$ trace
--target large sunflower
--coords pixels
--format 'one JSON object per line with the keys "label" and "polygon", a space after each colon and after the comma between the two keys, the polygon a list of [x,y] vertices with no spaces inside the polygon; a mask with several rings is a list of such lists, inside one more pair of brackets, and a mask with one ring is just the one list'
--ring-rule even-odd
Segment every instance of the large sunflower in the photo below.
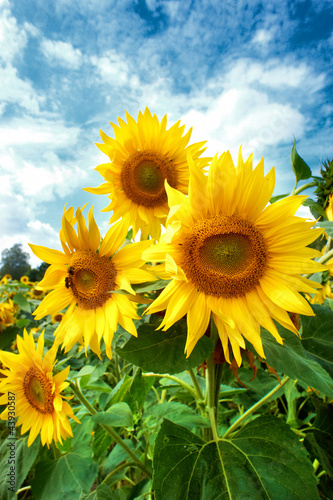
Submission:
{"label": "large sunflower", "polygon": [[[192,128],[183,136],[185,126],[180,126],[180,120],[167,130],[167,115],[161,121],[146,108],[143,114],[139,112],[137,122],[126,112],[128,124],[119,118],[119,126],[111,123],[115,135],[115,139],[109,137],[101,131],[102,144],[97,144],[100,150],[110,158],[111,163],[99,165],[96,169],[104,178],[106,182],[97,188],[85,188],[86,191],[96,194],[108,194],[112,201],[103,211],[114,211],[109,223],[115,222],[125,214],[129,213],[134,235],[141,229],[143,240],[149,235],[158,240],[161,230],[161,224],[165,223],[168,210],[167,197],[164,184],[165,179],[174,188],[184,193],[188,191],[189,172],[186,160],[188,151],[195,160],[205,151],[201,148],[206,142],[196,143],[187,147],[191,134]],[[207,158],[198,159],[198,164],[203,167],[207,165]]]}
{"label": "large sunflower", "polygon": [[55,345],[43,357],[44,337],[43,332],[39,337],[36,346],[32,333],[28,334],[24,329],[23,339],[17,335],[18,354],[0,351],[0,360],[5,368],[0,371],[5,377],[0,379],[0,405],[8,405],[1,415],[1,419],[13,421],[19,417],[15,425],[21,426],[21,435],[30,430],[28,446],[32,444],[40,432],[42,445],[46,444],[49,446],[53,441],[62,443],[62,439],[73,436],[68,416],[80,423],[74,415],[70,406],[63,398],[61,393],[69,384],[65,381],[70,370],[70,366],[55,375],[52,373],[57,350]]}
{"label": "large sunflower", "polygon": [[[100,232],[95,222],[91,208],[88,215],[89,231],[86,225],[81,209],[78,207],[75,218],[72,206],[64,212],[60,237],[64,252],[30,244],[34,253],[40,258],[51,265],[47,270],[43,279],[37,287],[41,289],[54,289],[43,300],[34,313],[37,320],[60,311],[69,306],[55,332],[57,343],[62,342],[66,352],[77,342],[83,342],[86,349],[88,345],[100,357],[100,342],[103,336],[108,357],[112,358],[111,342],[118,323],[133,336],[138,335],[132,319],[138,318],[132,299],[139,301],[131,285],[156,279],[151,273],[142,268],[145,264],[141,257],[143,251],[151,244],[151,240],[128,245],[117,251],[125,241],[129,224],[127,217],[110,227],[101,244]],[[72,226],[77,222],[77,233]],[[125,290],[127,294],[118,291]]]}
{"label": "large sunflower", "polygon": [[241,362],[240,348],[245,348],[244,337],[251,342],[260,356],[264,357],[260,333],[260,326],[267,328],[280,344],[282,340],[272,318],[290,330],[297,333],[287,311],[313,316],[312,308],[299,292],[313,293],[317,284],[301,276],[301,273],[312,273],[326,269],[311,259],[321,253],[306,246],[313,241],[322,233],[322,229],[311,229],[313,223],[294,215],[305,196],[291,196],[267,206],[275,185],[274,168],[264,177],[263,159],[253,171],[251,157],[244,163],[240,152],[236,169],[233,163],[230,153],[226,153],[212,160],[208,176],[189,159],[190,171],[189,197],[166,185],[170,209],[166,234],[162,238],[163,242],[146,250],[142,256],[148,261],[165,261],[165,270],[173,279],[147,310],[151,313],[166,309],[165,317],[160,327],[166,329],[187,313],[188,336],[185,349],[188,356],[200,337],[205,333],[212,313],[222,344],[226,359],[230,362],[229,345],[239,366]]}

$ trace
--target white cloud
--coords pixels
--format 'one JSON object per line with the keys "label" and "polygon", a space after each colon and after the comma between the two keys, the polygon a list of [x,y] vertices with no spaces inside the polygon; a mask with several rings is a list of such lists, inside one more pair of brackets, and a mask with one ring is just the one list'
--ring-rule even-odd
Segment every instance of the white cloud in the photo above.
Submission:
{"label": "white cloud", "polygon": [[129,83],[129,72],[130,72],[128,64],[119,54],[111,50],[106,52],[102,57],[92,56],[91,61],[92,65],[96,67],[99,75],[103,82],[117,86],[121,86]]}
{"label": "white cloud", "polygon": [[79,69],[82,63],[82,54],[80,50],[73,47],[71,43],[67,42],[59,41],[55,41],[44,39],[41,43],[41,49],[44,55],[49,63],[57,63],[63,66],[73,69]]}
{"label": "white cloud", "polygon": [[16,68],[15,68],[9,64],[4,67],[0,68],[0,79],[1,83],[0,88],[0,100],[2,105],[0,110],[0,114],[4,112],[6,104],[11,103],[16,104],[24,108],[28,111],[35,114],[39,112],[39,106],[43,99],[37,94],[28,80],[23,80],[18,77]]}
{"label": "white cloud", "polygon": [[17,25],[17,21],[11,14],[7,2],[3,2],[0,6],[0,59],[6,63],[10,62],[22,52],[27,42],[27,36],[24,30]]}

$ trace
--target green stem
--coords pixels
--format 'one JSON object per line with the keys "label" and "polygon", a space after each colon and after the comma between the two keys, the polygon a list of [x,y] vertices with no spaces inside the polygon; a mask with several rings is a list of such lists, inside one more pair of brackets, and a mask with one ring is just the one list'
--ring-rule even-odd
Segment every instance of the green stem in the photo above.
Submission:
{"label": "green stem", "polygon": [[290,380],[290,378],[286,376],[282,379],[281,384],[279,384],[274,388],[267,394],[251,407],[235,421],[233,425],[227,430],[223,437],[224,439],[228,437],[244,420],[258,409],[267,401]]}
{"label": "green stem", "polygon": [[16,493],[16,495],[17,495],[23,492],[27,491],[31,489],[31,486],[25,486],[27,487],[23,487],[19,489]]}
{"label": "green stem", "polygon": [[291,195],[296,195],[305,190],[312,187],[316,186],[316,184],[314,181],[303,185],[298,188],[296,188],[297,184],[297,181],[292,192],[291,191]]}
{"label": "green stem", "polygon": [[172,380],[183,387],[185,389],[193,396],[195,400],[199,400],[195,389],[185,382],[174,376],[167,374],[158,374],[152,373],[148,372],[150,373],[142,373],[143,378],[144,377],[148,377],[167,378],[171,380]]}
{"label": "green stem", "polygon": [[194,372],[193,369],[189,369],[188,371],[192,381],[194,388],[196,391],[197,395],[197,399],[202,401],[204,400],[204,396],[202,392],[198,382],[197,377]]}
{"label": "green stem", "polygon": [[[114,430],[111,426],[103,424],[99,424],[113,439],[117,443],[119,444],[132,459],[135,463],[137,467],[138,467],[150,478],[152,477],[151,473],[133,452],[126,444],[122,439]],[[94,415],[98,413],[85,397],[82,393],[79,384],[78,380],[76,380],[76,383],[70,382],[70,386],[72,390],[77,397],[81,402],[88,410],[91,415]]]}
{"label": "green stem", "polygon": [[[333,249],[323,255],[317,262],[321,264],[324,264],[333,257]],[[310,278],[314,273],[308,273],[310,274],[302,275],[306,278]]]}
{"label": "green stem", "polygon": [[210,337],[213,343],[214,349],[207,361],[206,382],[206,394],[208,415],[210,420],[211,426],[212,436],[215,441],[219,439],[216,422],[217,415],[216,396],[216,382],[215,373],[214,354],[216,342],[218,338],[218,334],[216,326],[212,318],[211,317],[210,330]]}

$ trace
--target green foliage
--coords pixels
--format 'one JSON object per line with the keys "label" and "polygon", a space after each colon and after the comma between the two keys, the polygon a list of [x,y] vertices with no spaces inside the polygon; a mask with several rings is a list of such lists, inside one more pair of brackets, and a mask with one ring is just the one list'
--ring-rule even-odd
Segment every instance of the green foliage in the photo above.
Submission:
{"label": "green foliage", "polygon": [[156,325],[145,323],[138,328],[138,338],[131,337],[124,346],[116,351],[120,356],[147,371],[152,371],[156,373],[167,373],[171,374],[180,372],[200,365],[204,360],[208,358],[213,349],[211,340],[207,337],[203,337],[199,340],[189,358],[185,357],[184,351],[186,340],[186,320],[181,320],[164,332],[156,331]]}
{"label": "green foliage", "polygon": [[29,264],[29,254],[23,251],[21,244],[14,244],[10,249],[6,249],[2,251],[1,257],[0,278],[6,274],[10,274],[14,280],[19,280],[23,276],[29,273],[31,268]]}
{"label": "green foliage", "polygon": [[248,424],[232,438],[206,442],[185,428],[165,420],[156,439],[153,463],[154,467],[153,485],[155,490],[156,500],[178,500],[192,499],[213,500],[217,498],[226,499],[276,499],[301,500],[306,497],[316,500],[319,496],[316,487],[316,482],[312,474],[312,465],[297,437],[281,420],[267,416],[257,418]]}
{"label": "green foliage", "polygon": [[59,498],[66,500],[72,500],[79,497],[82,490],[86,493],[90,491],[93,482],[97,474],[97,464],[90,458],[84,457],[79,453],[68,453],[55,460],[47,460],[39,462],[36,467],[36,474],[31,484],[33,496],[37,500],[59,500]]}
{"label": "green foliage", "polygon": [[291,165],[296,178],[296,182],[307,179],[311,177],[311,170],[309,167],[299,155],[296,150],[296,141],[294,138],[293,148],[292,146],[291,155]]}
{"label": "green foliage", "polygon": [[[8,500],[17,497],[8,488],[13,485],[7,481],[10,481],[10,467],[14,467],[14,472],[15,482],[14,487],[15,491],[20,488],[36,458],[40,447],[39,440],[35,440],[33,444],[28,448],[27,443],[28,437],[16,438],[7,437],[3,442],[0,448],[0,476],[2,479],[0,487],[0,496],[1,500]],[[9,450],[13,449],[13,443],[15,447],[15,450],[11,456]]]}

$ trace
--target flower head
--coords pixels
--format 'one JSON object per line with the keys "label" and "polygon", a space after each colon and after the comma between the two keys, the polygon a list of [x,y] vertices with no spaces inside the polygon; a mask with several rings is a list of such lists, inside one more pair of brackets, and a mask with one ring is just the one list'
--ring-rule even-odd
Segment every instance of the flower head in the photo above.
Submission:
{"label": "flower head", "polygon": [[[53,373],[53,368],[57,351],[56,345],[52,347],[43,358],[44,337],[43,332],[39,337],[36,345],[32,334],[24,330],[23,337],[17,336],[18,354],[0,351],[0,360],[5,367],[0,373],[6,377],[0,379],[0,405],[10,404],[1,415],[2,419],[7,420],[11,417],[19,417],[15,425],[21,426],[21,435],[30,430],[28,446],[32,445],[38,434],[40,434],[42,445],[46,444],[49,446],[53,441],[62,443],[62,439],[73,436],[68,417],[72,418],[80,423],[74,415],[70,406],[63,398],[61,392],[69,385],[66,381],[70,366],[55,375]],[[12,401],[15,405],[10,405]]]}
{"label": "flower head", "polygon": [[[125,240],[128,230],[128,219],[124,218],[109,229],[102,242],[91,208],[88,216],[89,230],[79,207],[74,218],[74,211],[72,207],[64,212],[60,234],[60,239],[64,252],[34,245],[30,245],[36,255],[51,265],[37,288],[44,289],[54,289],[43,300],[34,312],[37,320],[45,316],[57,313],[69,306],[55,332],[57,342],[62,342],[66,352],[77,342],[83,342],[86,349],[88,345],[100,357],[100,340],[104,338],[107,355],[112,358],[111,343],[118,324],[133,335],[138,335],[132,319],[138,318],[135,305],[136,295],[131,285],[156,279],[150,272],[142,268],[145,263],[141,258],[143,250],[150,245],[151,241],[130,244],[119,250]],[[77,234],[73,227],[77,222]],[[121,293],[123,289],[127,294]]]}
{"label": "flower head", "polygon": [[[190,151],[194,159],[198,159],[203,152],[204,141],[188,146],[192,129],[183,136],[184,126],[180,126],[180,121],[167,130],[167,119],[166,114],[161,121],[146,108],[143,114],[139,112],[137,123],[127,112],[127,123],[119,119],[119,126],[111,123],[115,135],[114,139],[101,132],[103,144],[97,144],[100,150],[110,158],[111,163],[101,164],[96,169],[104,178],[106,182],[97,188],[85,188],[86,191],[97,194],[108,194],[111,202],[104,211],[113,211],[110,223],[115,222],[126,213],[129,213],[134,235],[141,229],[143,240],[150,234],[154,238],[158,239],[161,231],[161,224],[165,223],[168,210],[167,196],[164,184],[165,180],[174,188],[186,194],[188,188],[189,172],[186,160],[186,154]],[[207,163],[206,158],[197,160],[199,165],[204,167]]]}
{"label": "flower head", "polygon": [[1,331],[3,327],[7,327],[15,323],[15,319],[14,315],[16,311],[16,309],[14,303],[10,300],[7,302],[0,303],[0,331]]}
{"label": "flower head", "polygon": [[226,153],[212,160],[207,177],[189,157],[190,172],[189,197],[166,185],[170,208],[167,229],[161,243],[146,250],[142,256],[148,261],[165,261],[165,271],[173,279],[147,310],[151,313],[166,309],[165,317],[160,327],[166,329],[187,313],[188,335],[185,349],[188,356],[199,339],[206,331],[212,314],[219,333],[226,359],[230,362],[229,347],[233,350],[237,363],[241,363],[240,348],[245,348],[244,337],[251,342],[260,356],[264,357],[260,333],[260,325],[264,327],[282,344],[281,338],[274,323],[273,319],[292,331],[297,333],[287,311],[313,316],[312,308],[299,292],[315,292],[316,283],[302,277],[300,273],[312,273],[326,268],[310,259],[321,254],[305,246],[313,241],[322,233],[322,229],[311,229],[313,222],[294,216],[305,197],[292,195],[266,207],[273,192],[275,181],[274,168],[265,177],[263,161],[253,170],[251,157],[244,163],[240,152],[237,167],[234,166],[230,153]]}
{"label": "flower head", "polygon": [[24,275],[24,277],[23,275],[20,279],[20,282],[24,284],[29,284],[30,282],[29,277]]}

